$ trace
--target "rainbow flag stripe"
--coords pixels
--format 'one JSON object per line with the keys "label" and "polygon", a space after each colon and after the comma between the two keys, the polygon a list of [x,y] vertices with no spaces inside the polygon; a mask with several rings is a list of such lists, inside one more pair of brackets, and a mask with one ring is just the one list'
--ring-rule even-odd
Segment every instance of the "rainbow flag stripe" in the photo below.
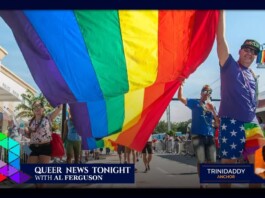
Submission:
{"label": "rainbow flag stripe", "polygon": [[41,90],[50,103],[54,106],[64,103],[70,103],[74,123],[83,140],[83,147],[93,148],[105,145],[108,143],[95,143],[97,138],[102,138],[117,134],[112,140],[138,150],[142,148],[156,125],[179,86],[181,79],[186,78],[207,58],[213,46],[219,13],[213,10],[209,11],[183,10],[174,11],[152,10],[145,11],[117,10],[60,10],[38,11],[0,11],[0,15],[11,28],[28,65],[34,79]]}
{"label": "rainbow flag stripe", "polygon": [[263,147],[259,148],[255,153],[255,164],[254,162],[255,170],[255,174],[259,175],[260,176],[264,179],[265,179],[265,173],[264,175],[265,169],[265,163],[263,157]]}
{"label": "rainbow flag stripe", "polygon": [[245,157],[248,155],[254,154],[256,150],[265,145],[265,140],[262,129],[261,129],[259,125],[255,123],[246,123],[244,124],[246,139],[245,144],[245,148],[244,155]]}
{"label": "rainbow flag stripe", "polygon": [[256,63],[264,64],[265,62],[265,50],[261,50],[258,55],[256,61]]}

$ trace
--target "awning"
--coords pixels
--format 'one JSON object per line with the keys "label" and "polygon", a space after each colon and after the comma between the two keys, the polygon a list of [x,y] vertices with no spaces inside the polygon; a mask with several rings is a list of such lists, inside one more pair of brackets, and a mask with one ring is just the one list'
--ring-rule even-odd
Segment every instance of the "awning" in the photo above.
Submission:
{"label": "awning", "polygon": [[0,122],[1,124],[2,120],[9,121],[10,119],[9,115],[8,114],[4,112],[0,112]]}
{"label": "awning", "polygon": [[10,101],[14,102],[15,100],[15,102],[20,101],[18,97],[11,93],[6,90],[0,86],[0,101]]}

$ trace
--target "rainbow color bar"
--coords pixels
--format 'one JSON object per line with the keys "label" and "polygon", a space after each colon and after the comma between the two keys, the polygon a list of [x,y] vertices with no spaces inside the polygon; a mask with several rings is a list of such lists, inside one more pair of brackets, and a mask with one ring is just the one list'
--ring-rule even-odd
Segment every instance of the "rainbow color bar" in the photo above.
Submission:
{"label": "rainbow color bar", "polygon": [[265,50],[261,50],[258,55],[256,61],[257,64],[264,64],[265,62]]}

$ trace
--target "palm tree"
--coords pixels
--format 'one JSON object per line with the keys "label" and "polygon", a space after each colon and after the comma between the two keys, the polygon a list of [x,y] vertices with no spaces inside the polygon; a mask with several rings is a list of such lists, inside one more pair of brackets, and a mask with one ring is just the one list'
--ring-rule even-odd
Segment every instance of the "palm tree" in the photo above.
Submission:
{"label": "palm tree", "polygon": [[23,98],[23,102],[17,106],[15,108],[16,111],[19,112],[16,117],[21,118],[29,118],[33,117],[32,105],[36,100],[40,100],[44,104],[45,114],[49,113],[49,112],[53,111],[53,107],[51,106],[47,100],[43,95],[42,93],[36,96],[29,90],[25,90],[27,91],[20,96]]}

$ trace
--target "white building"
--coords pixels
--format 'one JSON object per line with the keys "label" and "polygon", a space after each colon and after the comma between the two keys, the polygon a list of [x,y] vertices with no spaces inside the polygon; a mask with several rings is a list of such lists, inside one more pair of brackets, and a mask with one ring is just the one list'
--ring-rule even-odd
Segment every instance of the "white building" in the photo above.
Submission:
{"label": "white building", "polygon": [[22,102],[22,99],[21,94],[25,93],[27,89],[34,93],[35,95],[36,91],[32,86],[31,86],[25,82],[19,77],[11,71],[8,69],[1,63],[3,58],[9,53],[5,50],[5,49],[0,46],[0,132],[4,132],[7,128],[9,118],[10,120],[10,114],[15,111],[14,110],[17,105]]}

